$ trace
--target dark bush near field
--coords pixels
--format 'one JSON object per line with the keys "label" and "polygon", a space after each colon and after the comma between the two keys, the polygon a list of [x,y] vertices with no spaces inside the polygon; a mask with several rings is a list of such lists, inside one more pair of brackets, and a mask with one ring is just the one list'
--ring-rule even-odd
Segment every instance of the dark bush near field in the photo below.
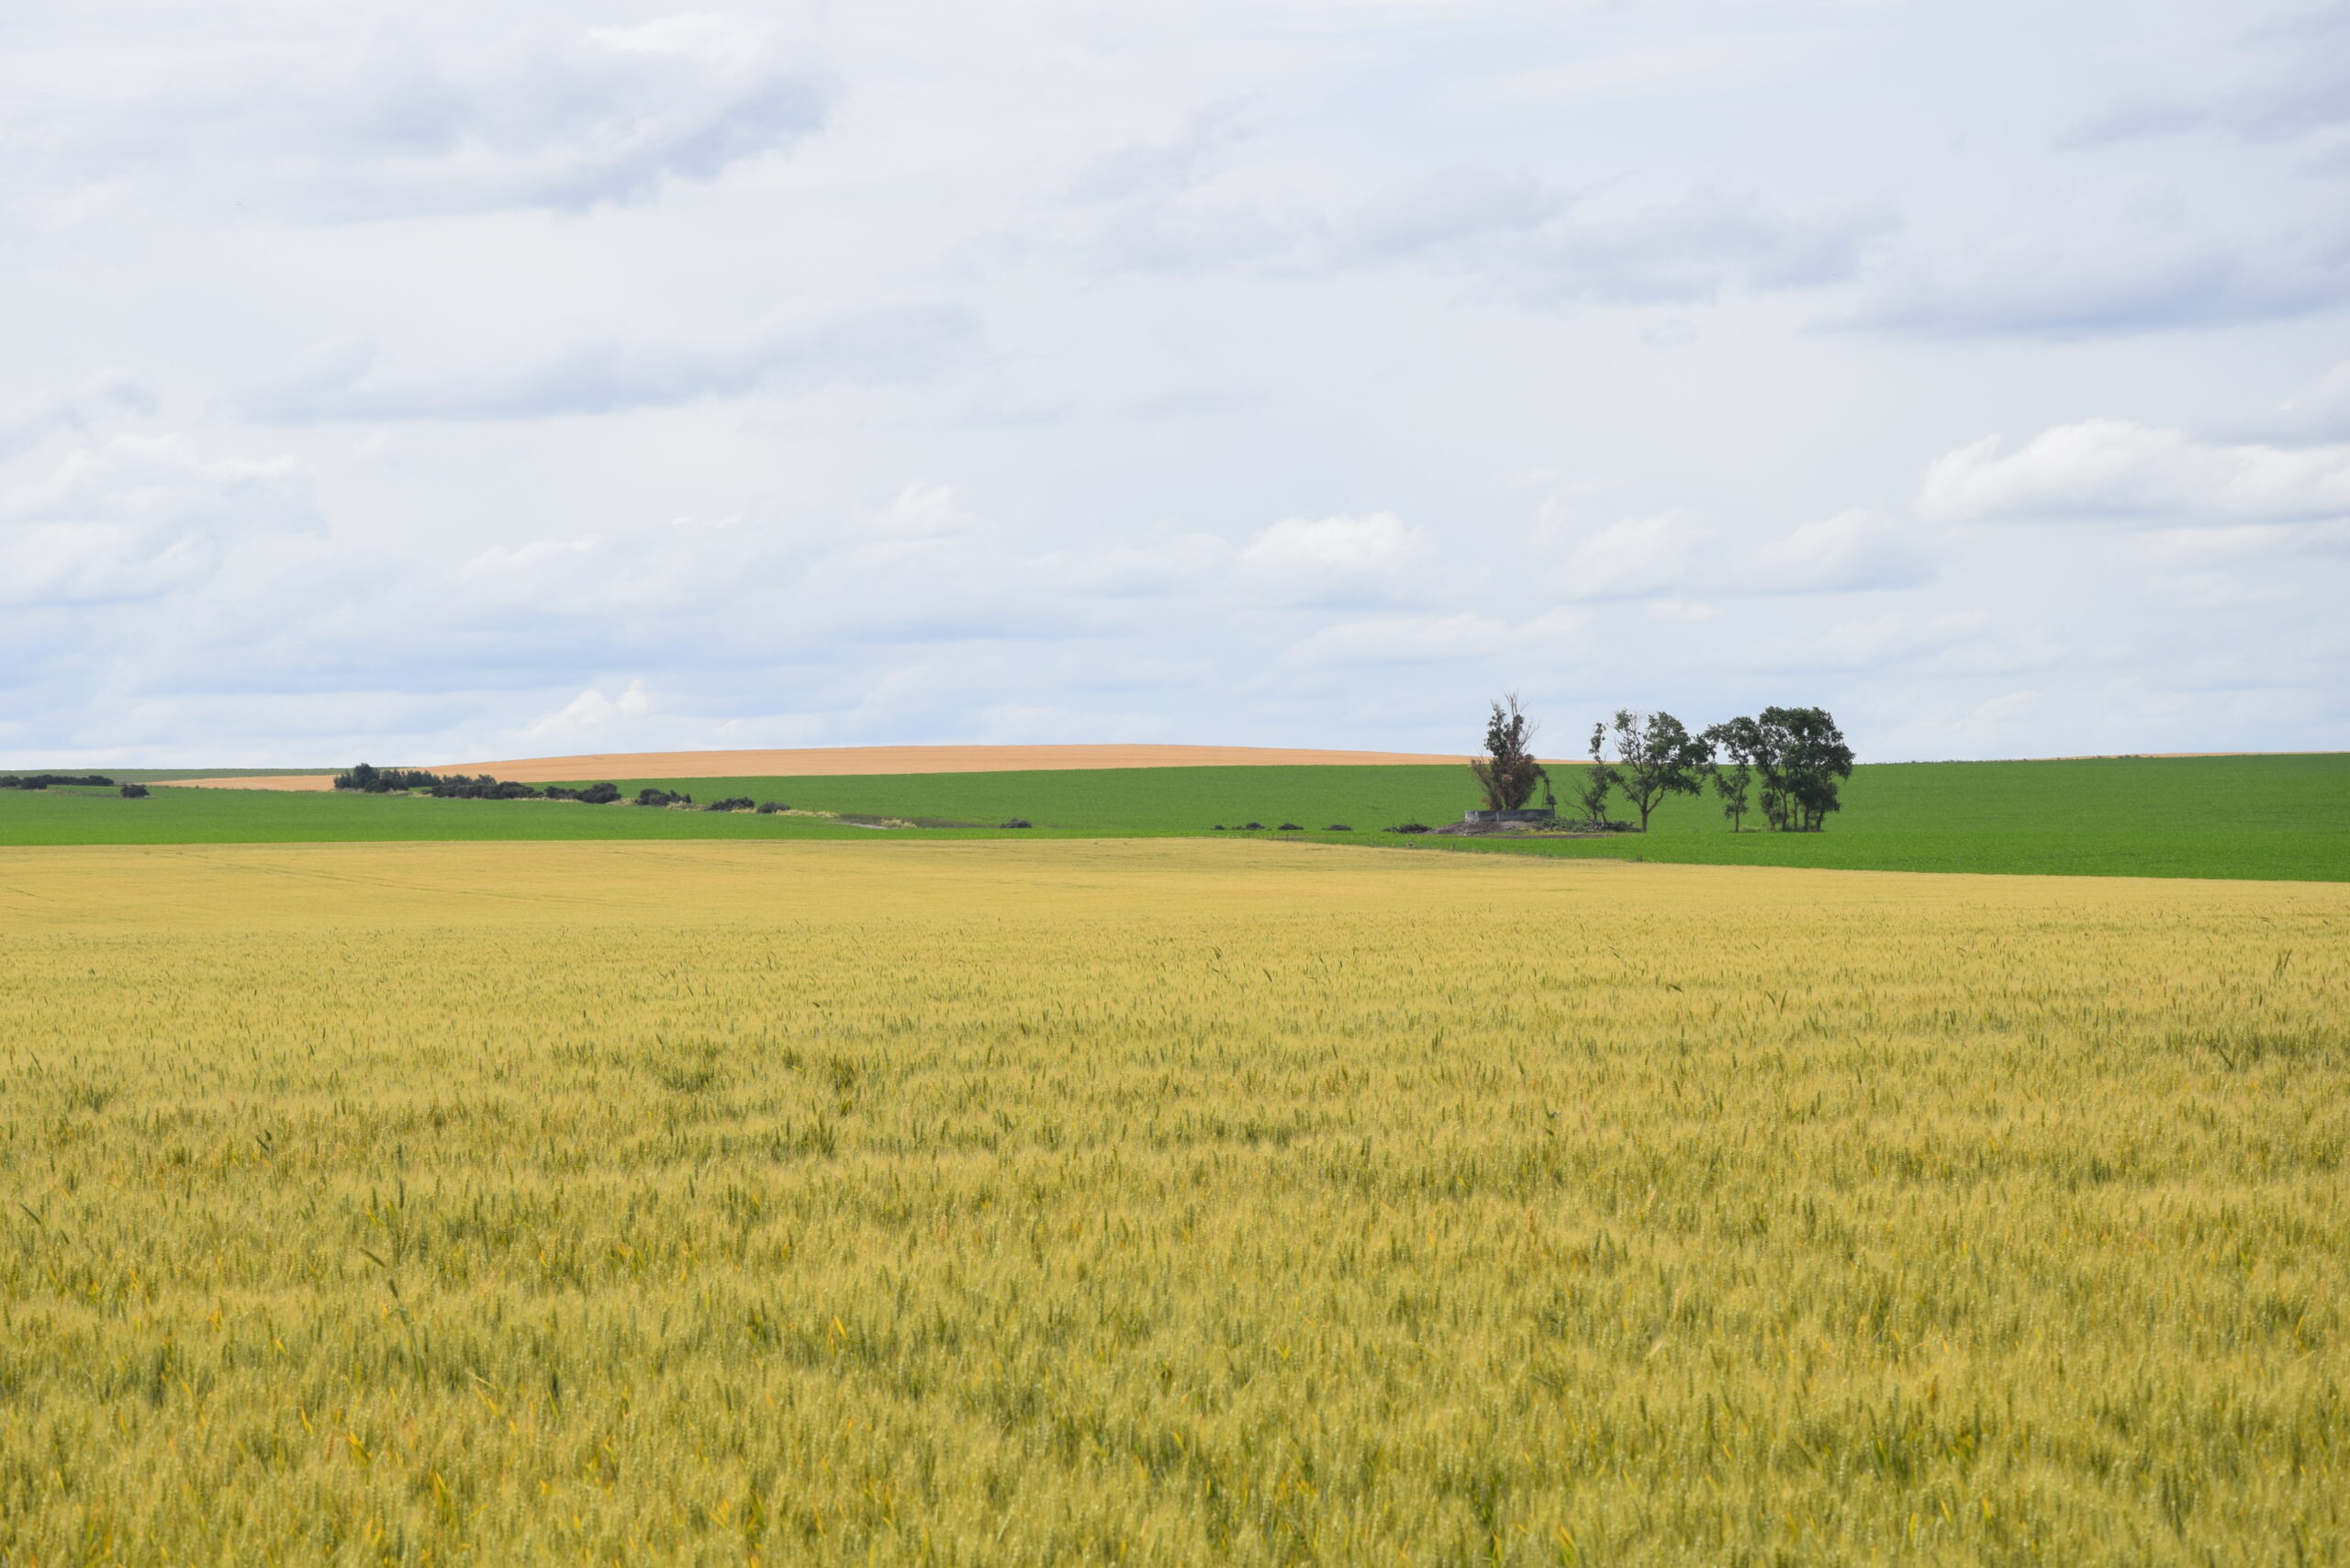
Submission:
{"label": "dark bush near field", "polygon": [[580,789],[575,790],[556,785],[549,785],[544,791],[545,798],[552,800],[572,800],[589,804],[610,804],[621,799],[621,793],[615,786],[609,782],[600,782]]}
{"label": "dark bush near field", "polygon": [[1292,823],[1285,823],[1281,824],[1276,831],[1286,832],[1304,832],[1302,825]]}
{"label": "dark bush near field", "polygon": [[1033,827],[1033,823],[1025,819],[1014,818],[1010,819],[1000,824],[1002,829],[1028,829]]}
{"label": "dark bush near field", "polygon": [[442,780],[430,788],[428,794],[436,799],[501,800],[543,799],[541,791],[530,785],[517,781],[500,781],[486,775],[474,779],[453,778]]}
{"label": "dark bush near field", "polygon": [[1260,823],[1253,821],[1241,824],[1237,831],[1263,831],[1265,825]]}
{"label": "dark bush near field", "polygon": [[760,802],[755,809],[758,814],[771,814],[788,812],[789,808],[784,803],[769,801]]}
{"label": "dark bush near field", "polygon": [[95,774],[86,776],[70,776],[59,774],[0,775],[0,789],[11,789],[37,790],[54,786],[107,788],[113,787],[116,781],[110,778]]}
{"label": "dark bush near field", "polygon": [[1349,824],[1338,823],[1332,823],[1326,827],[1325,832],[1349,832],[1354,831]]}
{"label": "dark bush near field", "polygon": [[730,797],[710,802],[701,808],[704,812],[722,812],[752,811],[755,809],[755,802],[749,797]]}
{"label": "dark bush near field", "polygon": [[1384,831],[1392,834],[1425,834],[1433,831],[1428,825],[1415,822],[1387,827]]}
{"label": "dark bush near field", "polygon": [[636,805],[652,807],[665,807],[674,805],[692,805],[693,801],[691,795],[686,792],[670,792],[656,788],[647,787],[640,790],[636,798]]}
{"label": "dark bush near field", "polygon": [[126,783],[120,787],[120,796],[125,799],[142,799],[149,798],[150,792],[146,786],[137,783]]}
{"label": "dark bush near field", "polygon": [[425,770],[391,768],[379,769],[363,762],[348,771],[334,777],[333,789],[372,793],[403,792],[416,789],[431,789],[447,782],[469,782],[458,774],[445,778]]}

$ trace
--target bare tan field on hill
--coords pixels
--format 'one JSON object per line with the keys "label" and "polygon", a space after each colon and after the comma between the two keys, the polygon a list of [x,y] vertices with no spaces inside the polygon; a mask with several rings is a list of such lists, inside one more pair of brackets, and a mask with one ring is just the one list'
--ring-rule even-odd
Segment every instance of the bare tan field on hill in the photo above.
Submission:
{"label": "bare tan field on hill", "polygon": [[[537,783],[614,778],[659,778],[835,776],[1193,767],[1459,765],[1463,755],[1241,746],[1104,744],[1009,745],[906,745],[603,754],[431,765],[433,772],[489,773],[501,779]],[[190,787],[316,791],[331,789],[330,775],[214,778],[185,782]]]}

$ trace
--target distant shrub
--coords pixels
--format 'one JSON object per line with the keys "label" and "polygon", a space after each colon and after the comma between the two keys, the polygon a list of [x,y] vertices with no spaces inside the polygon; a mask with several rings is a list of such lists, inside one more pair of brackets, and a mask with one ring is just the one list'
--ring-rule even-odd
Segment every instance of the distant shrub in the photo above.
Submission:
{"label": "distant shrub", "polygon": [[1349,832],[1354,831],[1349,824],[1338,823],[1333,823],[1326,827],[1325,832]]}
{"label": "distant shrub", "polygon": [[693,801],[690,794],[686,792],[672,792],[651,787],[640,790],[636,799],[636,805],[651,807],[666,807],[675,805],[691,805]]}
{"label": "distant shrub", "polygon": [[1431,828],[1426,824],[1415,822],[1391,826],[1383,831],[1393,834],[1424,834],[1432,832]]}
{"label": "distant shrub", "polygon": [[1006,821],[1000,825],[1004,829],[1030,829],[1034,824],[1026,819],[1013,818]]}
{"label": "distant shrub", "polygon": [[748,797],[730,797],[712,801],[700,808],[706,812],[722,812],[751,811],[755,809],[755,802]]}
{"label": "distant shrub", "polygon": [[1264,825],[1260,823],[1252,821],[1241,824],[1237,831],[1262,831]]}
{"label": "distant shrub", "polygon": [[772,814],[788,812],[789,807],[784,803],[770,801],[760,802],[755,809],[758,814]]}
{"label": "distant shrub", "polygon": [[149,798],[150,792],[146,786],[137,783],[125,783],[120,788],[120,796],[125,799],[142,799]]}
{"label": "distant shrub", "polygon": [[1299,832],[1304,831],[1302,825],[1292,823],[1282,823],[1276,831],[1286,832]]}
{"label": "distant shrub", "polygon": [[572,800],[589,804],[607,804],[619,801],[621,797],[616,787],[609,782],[600,782],[576,790],[558,785],[549,785],[544,791],[545,798],[552,800]]}
{"label": "distant shrub", "polygon": [[1226,830],[1224,824],[1219,823],[1214,825],[1213,831],[1222,832]]}
{"label": "distant shrub", "polygon": [[542,798],[541,791],[530,785],[517,781],[499,781],[486,774],[471,780],[457,777],[442,779],[428,790],[429,796],[437,799],[508,800]]}
{"label": "distant shrub", "polygon": [[45,773],[31,775],[0,775],[0,788],[36,790],[56,786],[106,788],[113,787],[116,780],[101,775],[75,776]]}

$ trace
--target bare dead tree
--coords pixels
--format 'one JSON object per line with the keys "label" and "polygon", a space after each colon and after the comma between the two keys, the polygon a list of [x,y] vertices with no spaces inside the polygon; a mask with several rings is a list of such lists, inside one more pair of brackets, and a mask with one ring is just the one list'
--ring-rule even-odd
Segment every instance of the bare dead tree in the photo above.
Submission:
{"label": "bare dead tree", "polygon": [[1548,784],[1548,774],[1533,755],[1532,739],[1539,726],[1523,713],[1516,692],[1493,704],[1485,741],[1486,756],[1470,761],[1469,767],[1483,792],[1490,811],[1523,810],[1539,784]]}

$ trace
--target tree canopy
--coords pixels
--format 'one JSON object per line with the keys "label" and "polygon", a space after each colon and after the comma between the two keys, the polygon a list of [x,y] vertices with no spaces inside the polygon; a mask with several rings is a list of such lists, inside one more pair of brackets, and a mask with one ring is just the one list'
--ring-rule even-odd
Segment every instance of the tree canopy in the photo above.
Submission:
{"label": "tree canopy", "polygon": [[1611,722],[1615,744],[1614,779],[1639,812],[1641,832],[1647,831],[1652,808],[1670,793],[1696,794],[1701,789],[1711,750],[1702,737],[1693,736],[1680,720],[1662,711],[1643,715],[1628,709],[1618,709]]}

